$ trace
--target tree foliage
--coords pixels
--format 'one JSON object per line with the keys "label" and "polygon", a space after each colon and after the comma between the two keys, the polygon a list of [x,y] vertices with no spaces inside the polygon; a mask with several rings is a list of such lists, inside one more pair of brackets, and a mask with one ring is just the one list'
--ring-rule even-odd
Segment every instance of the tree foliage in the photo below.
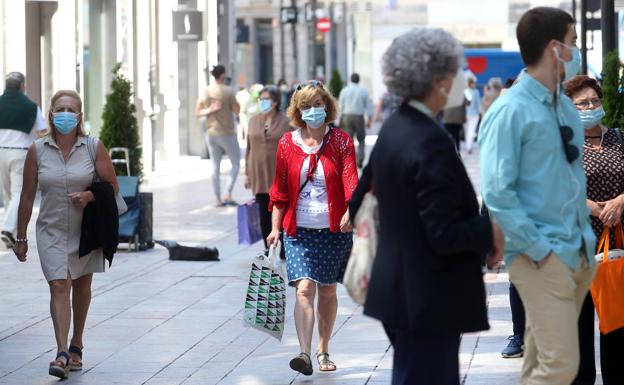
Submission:
{"label": "tree foliage", "polygon": [[328,87],[330,91],[334,97],[338,98],[341,91],[343,87],[343,83],[339,72],[335,67],[332,71],[330,82],[329,81]]}
{"label": "tree foliage", "polygon": [[[102,116],[103,124],[100,133],[100,139],[107,148],[118,147],[125,147],[129,149],[130,167],[130,172],[132,176],[137,176],[142,179],[143,173],[143,168],[141,160],[142,154],[142,148],[139,140],[138,123],[135,115],[136,109],[132,99],[132,85],[130,81],[119,72],[122,63],[118,63],[112,68],[113,78],[111,85],[111,92],[107,94]],[[126,168],[116,164],[116,169],[117,175],[126,175]]]}
{"label": "tree foliage", "polygon": [[624,84],[624,78],[622,75],[622,65],[620,62],[617,51],[612,51],[605,58],[603,64],[603,80],[602,84],[603,98],[603,105],[606,114],[602,121],[608,127],[613,127],[620,128],[624,127],[624,98],[622,92]]}

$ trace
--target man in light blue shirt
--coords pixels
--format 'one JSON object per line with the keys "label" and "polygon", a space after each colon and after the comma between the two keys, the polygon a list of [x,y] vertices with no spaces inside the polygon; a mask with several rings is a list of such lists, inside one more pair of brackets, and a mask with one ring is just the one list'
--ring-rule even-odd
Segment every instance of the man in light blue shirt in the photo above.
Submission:
{"label": "man in light blue shirt", "polygon": [[506,242],[505,259],[511,280],[517,288],[526,310],[525,357],[520,384],[569,385],[574,379],[579,367],[579,350],[577,322],[579,311],[595,273],[595,240],[589,220],[589,210],[586,205],[586,183],[582,164],[583,130],[578,113],[570,100],[558,90],[561,81],[575,75],[579,69],[580,55],[576,46],[576,34],[572,17],[564,11],[554,8],[540,7],[529,10],[518,23],[517,36],[522,57],[527,67],[519,82],[495,102],[484,117],[480,134],[481,158],[481,181],[483,197],[493,217],[503,230]]}
{"label": "man in light blue shirt", "polygon": [[365,114],[367,117],[367,128],[371,127],[373,106],[369,98],[368,91],[363,87],[359,85],[360,77],[356,72],[351,75],[351,83],[340,92],[339,99],[339,109],[341,117],[340,122],[340,128],[347,132],[352,138],[355,136],[358,142],[357,163],[358,167],[362,167],[365,154],[365,139],[366,135],[365,128]]}

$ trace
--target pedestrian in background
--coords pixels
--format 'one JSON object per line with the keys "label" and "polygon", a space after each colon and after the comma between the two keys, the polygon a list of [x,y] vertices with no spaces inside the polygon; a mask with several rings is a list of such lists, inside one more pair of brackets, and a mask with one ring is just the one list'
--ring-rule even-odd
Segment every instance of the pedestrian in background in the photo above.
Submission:
{"label": "pedestrian in background", "polygon": [[467,99],[464,96],[464,103],[458,106],[448,108],[444,110],[443,115],[443,120],[444,126],[453,139],[457,150],[459,153],[460,147],[460,142],[461,132],[466,122],[466,106],[468,103]]}
{"label": "pedestrian in background", "polygon": [[347,204],[358,181],[353,142],[344,131],[331,126],[337,115],[336,101],[320,82],[313,80],[302,86],[294,93],[287,113],[297,130],[283,135],[278,144],[276,174],[270,193],[271,206],[273,211],[272,230],[267,240],[268,244],[276,244],[283,227],[289,285],[296,287],[295,323],[301,353],[290,361],[290,368],[305,375],[311,375],[313,370],[310,354],[315,319],[314,312],[314,300],[318,291],[317,317],[319,340],[316,355],[320,371],[335,371],[336,366],[329,356],[329,343],[337,313],[336,285],[342,280],[352,245],[352,229],[347,210]]}
{"label": "pedestrian in background", "polygon": [[503,88],[503,84],[501,78],[497,77],[492,77],[494,78],[490,78],[484,88],[480,111],[482,117],[483,117],[493,102],[499,97],[501,92]]}
{"label": "pedestrian in background", "polygon": [[481,97],[476,85],[476,79],[473,74],[469,74],[467,81],[466,95],[469,103],[466,107],[466,122],[464,126],[464,138],[467,152],[471,155],[473,145],[476,138],[477,128],[479,123],[481,104]]}
{"label": "pedestrian in background", "polygon": [[[240,153],[234,121],[234,115],[239,115],[240,107],[235,98],[233,90],[225,84],[226,74],[224,65],[215,65],[211,72],[216,82],[207,87],[202,98],[199,99],[196,108],[196,117],[206,117],[206,127],[212,165],[212,181],[217,207],[228,205],[238,205],[232,199],[232,193],[238,174],[240,166]],[[222,198],[220,180],[220,166],[223,155],[227,155],[232,165],[227,186],[227,192]]]}
{"label": "pedestrian in background", "polygon": [[388,119],[392,113],[394,113],[399,108],[402,103],[401,98],[388,92],[385,92],[378,102],[376,106],[375,115],[375,122],[382,122]]}
{"label": "pedestrian in background", "polygon": [[356,137],[358,141],[357,162],[357,167],[362,168],[365,155],[365,150],[366,128],[370,128],[372,123],[372,106],[369,99],[368,92],[364,87],[359,85],[360,77],[358,73],[353,73],[350,78],[351,82],[348,86],[342,89],[339,96],[340,128],[347,132],[352,138]]}
{"label": "pedestrian in background", "polygon": [[[260,114],[256,115],[250,120],[247,141],[245,169],[247,179],[245,185],[250,188],[259,206],[261,227],[266,250],[268,246],[267,239],[272,229],[271,216],[269,209],[269,191],[275,177],[276,157],[278,142],[283,135],[293,129],[290,125],[290,120],[278,110],[281,99],[281,92],[276,87],[267,87],[260,92],[259,103]],[[284,252],[282,247],[282,256]]]}
{"label": "pedestrian in background", "polygon": [[43,136],[48,128],[40,108],[25,95],[25,76],[19,72],[11,72],[6,76],[4,93],[0,97],[0,183],[3,188],[3,202],[5,209],[5,218],[1,229],[0,238],[4,243],[7,249],[12,249],[15,244],[15,239],[17,224],[19,197],[21,193],[23,180],[23,168],[27,150],[37,137]]}
{"label": "pedestrian in background", "polygon": [[[483,255],[490,252],[489,263],[492,267],[502,256],[503,236],[497,225],[479,214],[479,205],[472,185],[453,142],[438,123],[437,116],[447,106],[461,105],[464,95],[463,80],[457,88],[452,86],[460,67],[463,51],[461,44],[449,33],[441,29],[416,28],[394,40],[382,59],[383,77],[389,91],[403,98],[404,104],[384,123],[357,191],[361,196],[374,184],[379,206],[379,243],[368,289],[364,313],[381,321],[394,348],[392,385],[459,385],[459,350],[461,333],[488,329],[484,284],[481,267]],[[350,214],[353,218],[358,208],[355,203]],[[361,201],[361,197],[355,194],[352,202]]]}
{"label": "pedestrian in background", "polygon": [[484,118],[480,136],[481,152],[481,190],[490,214],[500,225],[506,238],[505,262],[509,269],[510,279],[520,294],[526,315],[524,363],[520,383],[524,385],[570,385],[579,370],[578,316],[595,272],[595,236],[592,230],[586,200],[586,182],[581,155],[584,131],[577,111],[570,99],[559,92],[561,82],[572,77],[579,71],[581,58],[576,43],[575,20],[567,13],[557,8],[537,7],[526,12],[518,22],[516,33],[525,68],[518,83],[512,87],[493,104]]}
{"label": "pedestrian in background", "polygon": [[277,84],[277,87],[280,92],[280,102],[278,108],[279,112],[283,112],[285,113],[288,107],[290,101],[289,98],[289,89],[290,91],[288,84],[285,79],[280,79]]}
{"label": "pedestrian in background", "polygon": [[[63,90],[57,92],[51,99],[48,120],[50,135],[37,140],[28,150],[24,167],[24,184],[20,199],[17,236],[14,252],[20,261],[26,262],[28,249],[27,228],[31,216],[38,184],[41,189],[41,203],[36,225],[37,250],[44,275],[49,285],[51,295],[50,308],[57,345],[56,359],[49,364],[49,374],[62,378],[67,377],[69,370],[82,370],[83,333],[91,299],[92,273],[105,271],[104,257],[101,248],[83,257],[78,256],[83,211],[87,204],[95,200],[93,192],[87,190],[96,175],[103,181],[111,184],[115,193],[119,191],[114,169],[107,150],[101,142],[96,143],[95,167],[88,149],[87,137],[83,130],[82,115],[82,101],[75,91]],[[68,335],[73,312],[73,334],[68,347]]]}
{"label": "pedestrian in background", "polygon": [[[597,238],[601,236],[605,227],[613,227],[622,223],[622,214],[624,210],[624,148],[622,140],[622,134],[617,132],[618,128],[608,128],[600,123],[605,114],[602,104],[602,89],[596,80],[583,75],[573,78],[565,83],[565,92],[572,100],[579,112],[584,129],[584,154],[583,161],[585,173],[587,177],[587,204],[590,210],[592,228]],[[579,318],[580,369],[573,385],[591,384],[595,383],[596,373],[594,347],[594,321],[595,313],[591,293],[587,293]],[[624,360],[624,327],[604,334],[600,332],[600,355],[602,378],[605,385],[624,384],[624,369],[621,364]],[[612,246],[615,240],[612,232]]]}

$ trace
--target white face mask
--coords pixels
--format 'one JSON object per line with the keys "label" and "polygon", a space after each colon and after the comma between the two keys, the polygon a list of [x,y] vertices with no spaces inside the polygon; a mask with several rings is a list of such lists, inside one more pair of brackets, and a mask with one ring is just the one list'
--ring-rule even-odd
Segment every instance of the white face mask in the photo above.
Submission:
{"label": "white face mask", "polygon": [[447,98],[447,101],[443,109],[460,106],[464,105],[464,91],[466,82],[463,71],[460,67],[457,72],[457,73],[453,80],[450,91],[447,94],[442,87],[440,90]]}

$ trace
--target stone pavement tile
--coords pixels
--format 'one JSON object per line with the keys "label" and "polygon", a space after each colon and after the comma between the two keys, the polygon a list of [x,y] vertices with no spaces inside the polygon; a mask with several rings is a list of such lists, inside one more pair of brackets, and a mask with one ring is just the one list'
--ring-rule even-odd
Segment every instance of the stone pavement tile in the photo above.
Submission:
{"label": "stone pavement tile", "polygon": [[[221,262],[189,262],[168,260],[166,250],[159,246],[141,253],[118,252],[111,269],[94,277],[93,298],[85,336],[85,373],[74,373],[66,385],[121,384],[125,385],[240,384],[389,384],[391,378],[392,350],[379,323],[362,315],[361,309],[349,300],[343,287],[338,290],[339,311],[330,351],[340,369],[334,373],[316,373],[310,377],[299,376],[288,367],[288,362],[299,350],[292,317],[294,290],[288,289],[286,328],[281,342],[265,334],[242,326],[241,312],[251,258],[263,249],[261,242],[251,246],[237,245],[236,208],[217,209],[213,207],[209,181],[195,170],[183,170],[164,179],[150,181],[141,188],[155,192],[154,231],[156,239],[175,239],[185,244],[218,247]],[[53,358],[55,347],[48,307],[49,297],[47,284],[42,275],[36,250],[33,244],[28,263],[18,263],[12,254],[0,252],[0,278],[6,282],[20,282],[19,287],[8,287],[0,305],[0,357],[10,357],[13,351],[24,355],[14,355],[9,369],[0,368],[0,384],[21,385],[57,384],[56,380],[47,376],[47,364]],[[499,355],[511,330],[508,302],[508,278],[505,270],[486,274],[491,330],[463,336],[459,363],[467,384],[505,384],[518,373],[522,360],[503,360]],[[466,167],[478,188],[478,156],[464,156]],[[238,185],[233,196],[241,202],[251,196]],[[29,237],[34,238],[34,224],[30,225]],[[209,169],[209,162],[202,160],[200,166]]]}

